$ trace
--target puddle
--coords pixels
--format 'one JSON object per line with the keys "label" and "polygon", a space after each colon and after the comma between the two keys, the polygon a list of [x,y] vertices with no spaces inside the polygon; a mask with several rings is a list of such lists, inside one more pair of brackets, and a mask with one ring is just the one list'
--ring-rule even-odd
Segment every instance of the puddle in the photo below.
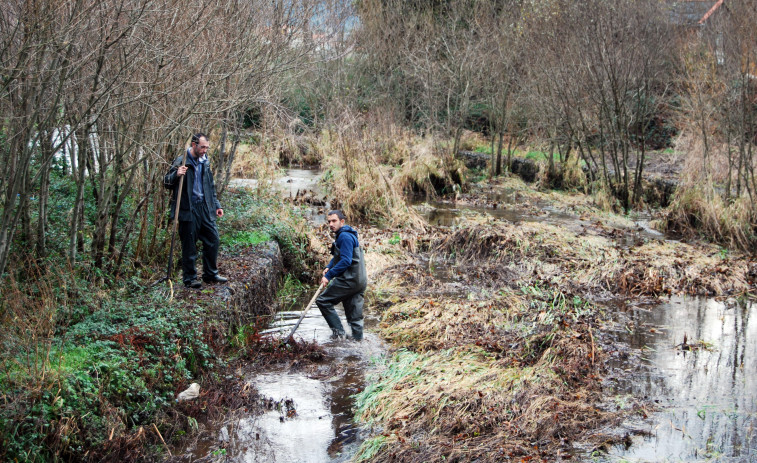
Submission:
{"label": "puddle", "polygon": [[352,423],[352,417],[350,396],[358,391],[364,378],[352,368],[336,386],[299,374],[274,373],[254,375],[249,381],[254,384],[261,396],[271,405],[271,409],[260,416],[241,418],[234,427],[224,426],[219,432],[219,440],[228,442],[226,455],[231,461],[246,462],[336,462],[347,461],[356,450],[358,443],[357,429]]}
{"label": "puddle", "polygon": [[[190,460],[204,460],[218,454],[220,448],[224,449],[224,461],[244,463],[261,462],[296,462],[331,463],[348,461],[354,455],[362,441],[358,427],[353,423],[352,396],[364,388],[364,372],[370,369],[371,363],[386,351],[379,338],[369,329],[378,323],[376,316],[366,311],[364,341],[359,343],[347,340],[331,341],[331,331],[316,306],[312,306],[295,333],[295,338],[317,342],[325,347],[326,355],[322,362],[306,371],[289,371],[275,370],[262,373],[249,373],[245,380],[258,391],[268,410],[258,416],[245,416],[220,423],[206,423],[209,437],[185,454]],[[280,312],[265,335],[286,338],[302,313],[299,310]],[[336,308],[344,325],[348,327],[341,304]],[[302,303],[308,303],[311,293]]]}
{"label": "puddle", "polygon": [[319,168],[293,168],[291,169],[286,169],[283,177],[277,179],[276,184],[286,196],[293,198],[300,192],[311,191],[315,194],[323,194],[318,184],[321,176],[322,172]]}
{"label": "puddle", "polygon": [[[625,423],[625,430],[634,435],[630,446],[613,448],[605,461],[616,462],[734,462],[757,461],[757,308],[757,304],[745,303],[727,305],[711,299],[672,297],[669,301],[658,306],[635,307],[626,312],[633,324],[632,333],[626,333],[621,340],[641,351],[641,366],[631,371],[626,380],[615,383],[612,395],[628,395],[649,400],[660,408],[645,420]],[[685,333],[691,349],[686,351],[681,345]]]}

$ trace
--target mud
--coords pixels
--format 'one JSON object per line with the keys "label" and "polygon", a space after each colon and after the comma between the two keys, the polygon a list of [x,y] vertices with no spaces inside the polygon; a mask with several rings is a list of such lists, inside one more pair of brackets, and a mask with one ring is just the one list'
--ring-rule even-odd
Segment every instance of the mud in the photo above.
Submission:
{"label": "mud", "polygon": [[[203,437],[192,446],[177,451],[185,456],[182,461],[214,461],[213,457],[223,456],[223,461],[240,462],[348,462],[362,441],[361,432],[353,420],[352,397],[364,388],[364,371],[369,369],[372,361],[383,353],[385,348],[379,337],[369,330],[377,323],[374,315],[366,312],[366,325],[368,329],[362,342],[329,339],[331,332],[316,307],[309,311],[295,335],[296,340],[315,343],[322,347],[325,355],[313,363],[295,355],[287,362],[268,363],[255,367],[241,365],[240,373],[244,388],[257,391],[260,412],[231,414],[221,421],[203,422]],[[281,312],[270,329],[260,333],[267,338],[285,340],[301,312]],[[343,312],[338,309],[342,321],[346,324]]]}

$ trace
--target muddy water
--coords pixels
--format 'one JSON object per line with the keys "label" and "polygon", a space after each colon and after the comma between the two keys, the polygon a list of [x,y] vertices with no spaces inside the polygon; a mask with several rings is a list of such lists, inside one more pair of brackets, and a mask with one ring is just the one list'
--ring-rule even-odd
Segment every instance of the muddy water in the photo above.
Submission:
{"label": "muddy water", "polygon": [[[757,305],[748,303],[723,303],[710,299],[672,297],[669,301],[657,306],[635,307],[627,311],[629,322],[622,338],[641,353],[641,365],[631,369],[630,374],[613,386],[612,392],[622,397],[626,395],[650,400],[660,408],[643,421],[631,421],[625,424],[627,432],[634,435],[629,446],[610,450],[608,461],[641,462],[738,462],[757,461]],[[682,345],[685,334],[687,338],[687,346]]]}
{"label": "muddy water", "polygon": [[[225,448],[226,461],[241,462],[347,462],[356,451],[361,441],[359,430],[353,422],[352,397],[364,387],[364,371],[369,368],[371,361],[383,354],[384,348],[377,336],[368,330],[362,343],[345,340],[333,341],[329,339],[331,332],[317,308],[311,308],[295,334],[295,338],[318,342],[325,347],[327,355],[321,364],[306,371],[287,371],[275,370],[247,375],[247,382],[256,388],[268,410],[259,416],[247,416],[223,425],[216,430],[218,446]],[[284,312],[266,335],[287,337],[302,312]],[[366,314],[367,327],[374,325],[376,321],[370,314]],[[343,323],[347,327],[343,312],[338,310]]]}
{"label": "muddy water", "polygon": [[[321,190],[318,184],[321,174],[321,170],[317,168],[288,168],[283,170],[283,175],[279,177],[274,181],[273,186],[285,196],[293,198],[297,196],[298,192],[312,191],[316,194],[320,194]],[[258,180],[254,179],[245,179],[237,178],[230,181],[230,186],[237,187],[244,187],[254,189],[260,185]]]}
{"label": "muddy water", "polygon": [[[364,313],[366,333],[362,342],[330,339],[331,332],[317,307],[309,308],[295,335],[297,339],[316,342],[323,346],[326,354],[322,362],[306,369],[277,367],[265,372],[243,372],[247,384],[257,390],[266,411],[258,416],[229,417],[222,423],[206,423],[207,434],[192,448],[182,450],[187,461],[214,461],[219,457],[232,462],[338,462],[349,461],[361,443],[361,435],[353,419],[353,396],[364,387],[364,375],[374,361],[385,353],[385,347],[371,329],[376,326],[377,320],[368,307]],[[316,169],[287,169],[284,176],[276,181],[276,186],[284,196],[295,198],[299,191],[319,195],[318,182],[321,172]],[[280,312],[263,336],[286,338],[303,311],[297,310]],[[307,217],[315,224],[325,222],[325,217],[317,206],[307,210]],[[230,185],[237,187],[256,188],[256,181],[234,179]],[[313,294],[306,294],[293,306],[302,308]],[[349,330],[340,304],[337,309],[343,324]]]}
{"label": "muddy water", "polygon": [[[384,354],[385,348],[378,337],[370,330],[378,322],[370,312],[365,314],[366,334],[362,342],[329,339],[331,332],[317,308],[309,309],[294,338],[310,341],[316,341],[324,347],[327,356],[319,364],[305,370],[276,368],[263,372],[245,372],[245,382],[257,390],[266,410],[262,415],[229,417],[223,423],[206,423],[206,435],[194,447],[183,450],[185,461],[213,461],[222,454],[224,461],[244,463],[283,462],[348,462],[361,443],[361,434],[353,421],[352,396],[364,388],[364,373],[377,358]],[[282,312],[265,335],[286,338],[302,313],[302,311]],[[348,326],[340,305],[337,310],[344,325]]]}

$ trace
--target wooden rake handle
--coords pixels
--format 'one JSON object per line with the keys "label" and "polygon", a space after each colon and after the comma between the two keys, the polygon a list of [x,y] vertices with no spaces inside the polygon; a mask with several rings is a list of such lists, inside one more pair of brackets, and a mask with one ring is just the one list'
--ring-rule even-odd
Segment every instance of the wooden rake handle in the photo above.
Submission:
{"label": "wooden rake handle", "polygon": [[299,319],[291,331],[289,335],[286,340],[286,343],[289,343],[291,341],[294,334],[297,329],[309,310],[324,287],[324,283],[321,283],[317,290],[309,302],[304,309]]}

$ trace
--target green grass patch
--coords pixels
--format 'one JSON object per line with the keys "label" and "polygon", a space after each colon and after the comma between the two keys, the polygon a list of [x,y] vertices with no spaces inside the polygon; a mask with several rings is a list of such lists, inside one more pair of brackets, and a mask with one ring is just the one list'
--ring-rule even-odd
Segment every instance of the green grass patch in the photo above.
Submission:
{"label": "green grass patch", "polygon": [[251,231],[231,231],[221,236],[221,245],[229,251],[233,251],[271,240],[270,234],[264,230],[253,230]]}
{"label": "green grass patch", "polygon": [[295,307],[296,303],[301,300],[304,294],[308,291],[308,287],[299,280],[287,273],[284,280],[277,293],[277,297],[281,305],[283,310],[289,311],[299,309],[298,307]]}
{"label": "green grass patch", "polygon": [[304,208],[294,207],[277,196],[258,197],[245,189],[229,189],[223,197],[227,212],[223,219],[220,228],[222,243],[227,243],[234,250],[235,246],[243,247],[272,239],[278,243],[282,251],[285,266],[296,274],[300,274],[308,264],[307,248],[309,243],[307,235],[308,226]]}
{"label": "green grass patch", "polygon": [[485,153],[491,155],[492,153],[492,148],[490,144],[485,144],[487,145],[478,145],[474,148],[474,152],[483,153]]}
{"label": "green grass patch", "polygon": [[360,462],[369,461],[376,456],[387,447],[387,436],[383,435],[379,435],[365,440],[360,447],[354,458],[356,462]]}

